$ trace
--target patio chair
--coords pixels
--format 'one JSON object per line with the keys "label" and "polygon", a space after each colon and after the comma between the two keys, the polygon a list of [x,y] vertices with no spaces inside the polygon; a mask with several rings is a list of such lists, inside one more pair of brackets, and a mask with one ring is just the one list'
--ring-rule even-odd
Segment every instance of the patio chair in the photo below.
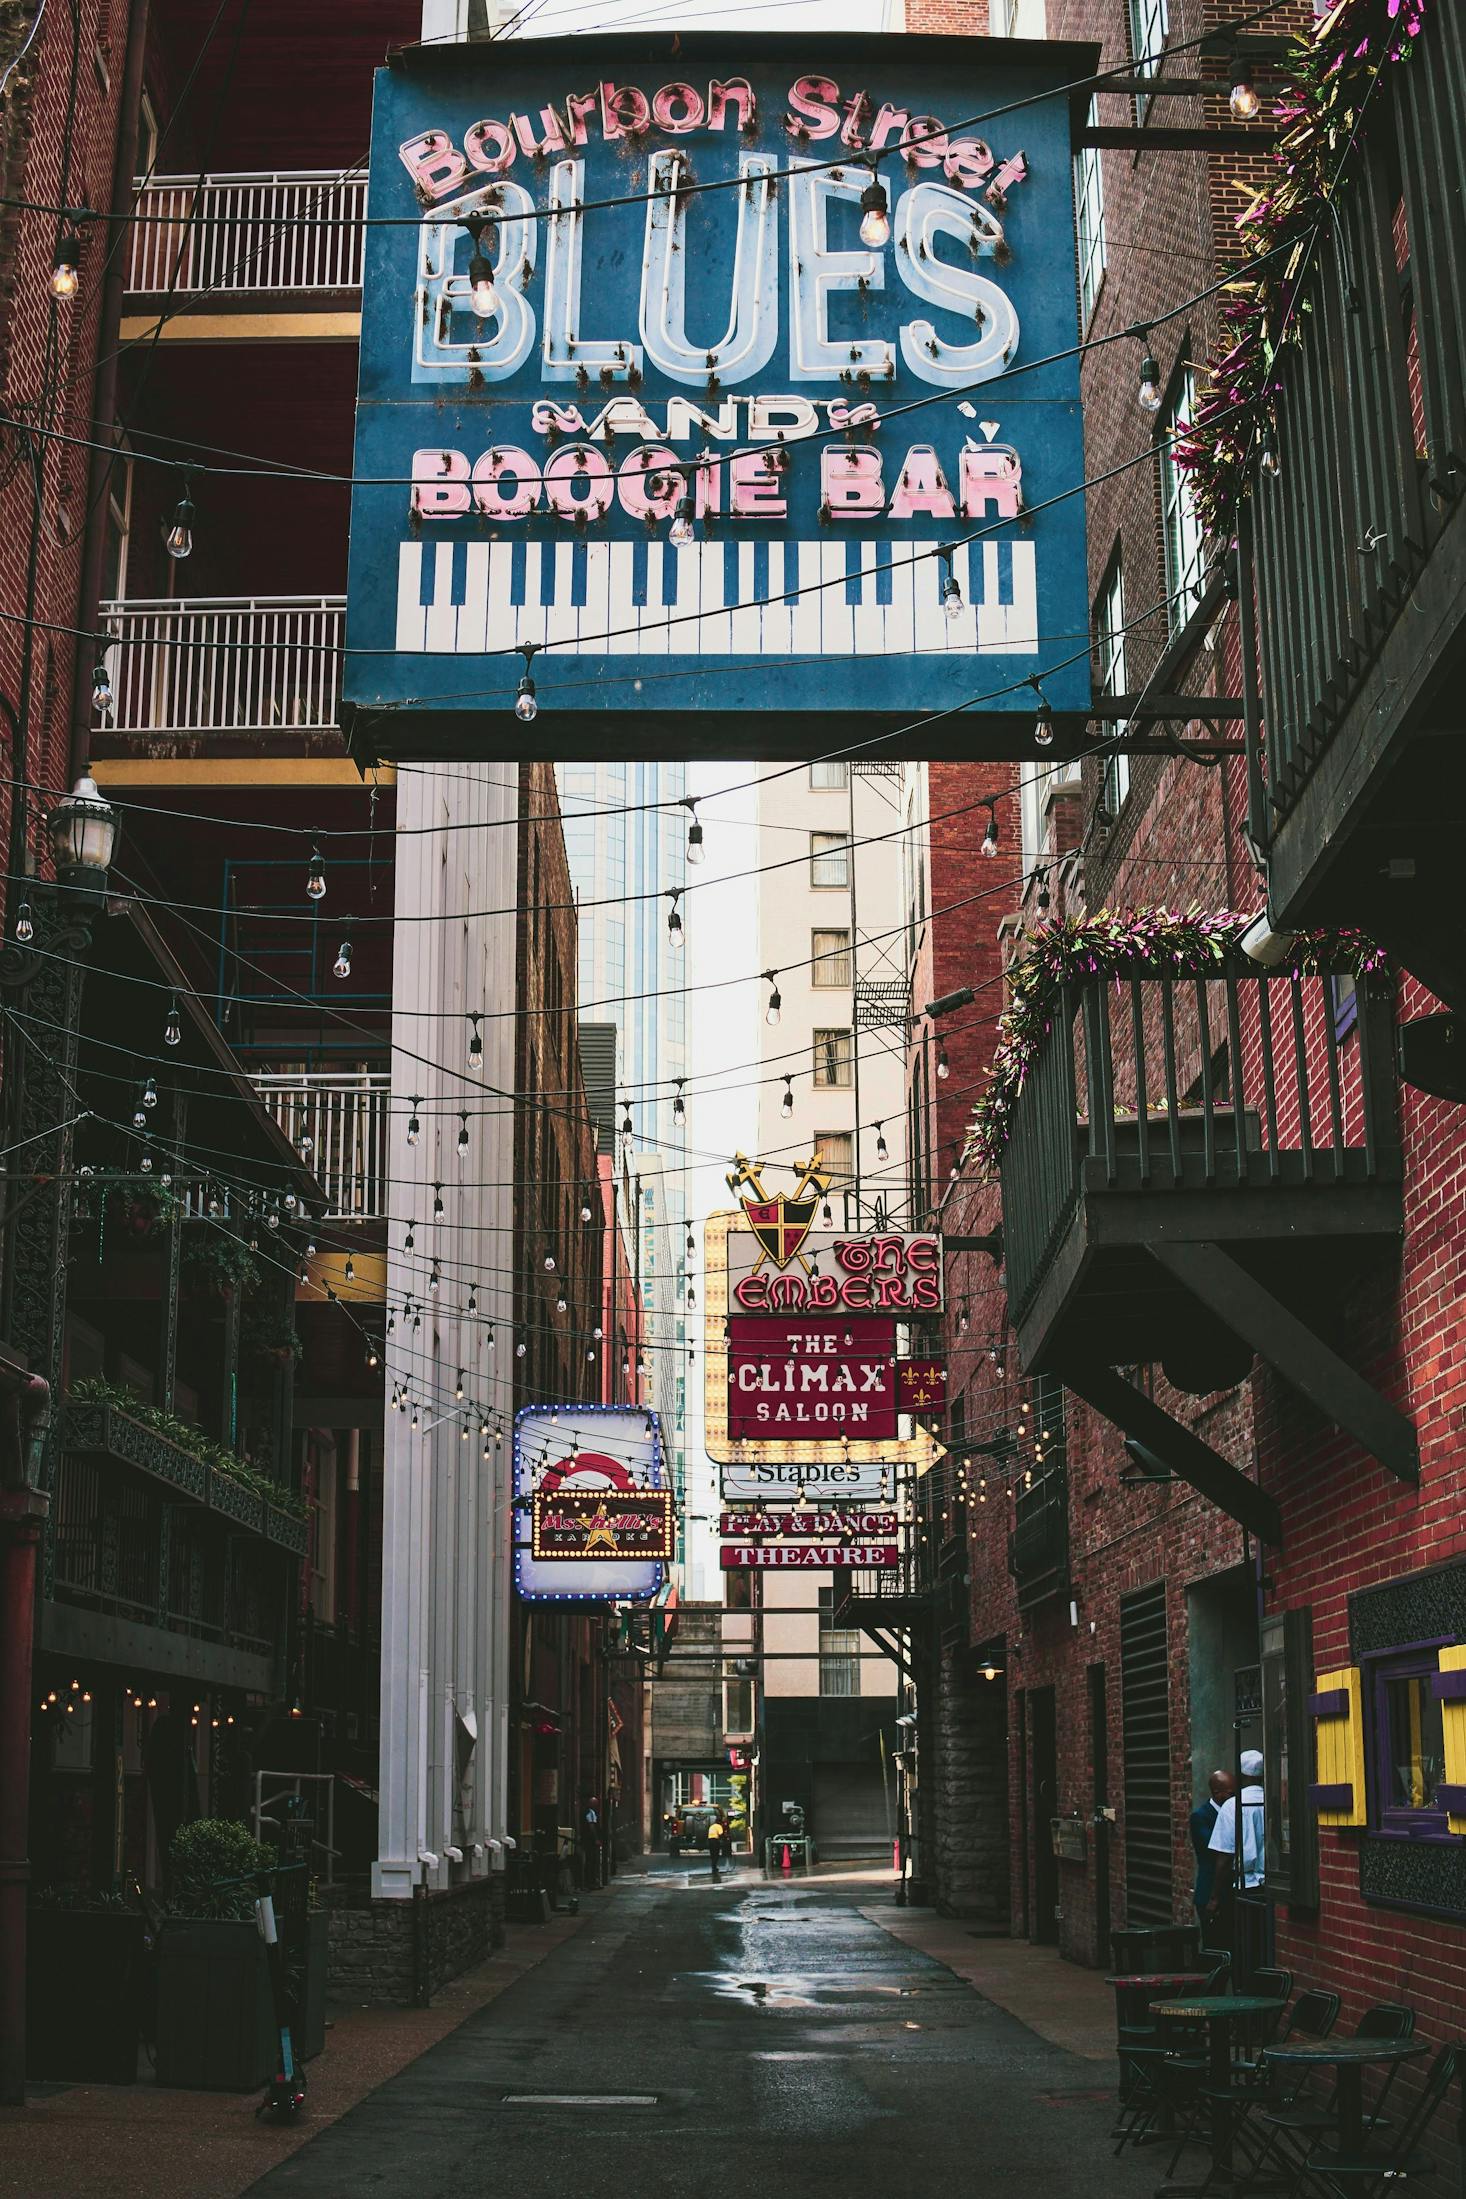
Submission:
{"label": "patio chair", "polygon": [[1326,2142],[1314,2146],[1307,2155],[1304,2172],[1344,2199],[1369,2199],[1386,2186],[1439,2173],[1444,2165],[1441,2156],[1427,2148],[1424,2141],[1459,2072],[1466,2046],[1454,2041],[1443,2045],[1435,2056],[1417,2102],[1397,2133],[1376,2147],[1367,2142],[1359,2154],[1348,2156]]}
{"label": "patio chair", "polygon": [[[1303,2176],[1308,2151],[1314,2140],[1335,2129],[1337,2117],[1332,2088],[1326,2098],[1310,2092],[1305,2082],[1288,2100],[1259,2104],[1257,2120],[1267,2132],[1266,2140],[1252,2161],[1250,2175],[1256,2175],[1276,2155],[1290,2172],[1290,2189],[1296,2189]],[[1402,2004],[1381,2003],[1365,2008],[1352,2034],[1356,2038],[1407,2039],[1414,2035],[1415,2012]],[[1382,2111],[1402,2064],[1389,2065],[1366,2111],[1365,2126],[1367,2135],[1390,2126]]]}

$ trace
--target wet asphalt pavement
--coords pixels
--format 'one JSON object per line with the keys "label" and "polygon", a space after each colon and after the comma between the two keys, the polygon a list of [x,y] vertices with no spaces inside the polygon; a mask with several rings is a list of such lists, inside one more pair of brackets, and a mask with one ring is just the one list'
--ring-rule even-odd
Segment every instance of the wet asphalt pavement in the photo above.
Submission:
{"label": "wet asphalt pavement", "polygon": [[617,1883],[582,1929],[503,1994],[252,2187],[250,2199],[349,2199],[376,2193],[414,2199],[674,2194],[691,2199],[733,2191],[763,2199],[838,2192],[894,2199],[940,2193],[1083,2194],[1085,2199],[1144,2199],[1157,2182],[1157,2163],[1143,2154],[1112,2162],[1106,2136],[1113,2117],[1107,2067],[1052,2047],[936,1962],[900,1944],[857,1911],[889,1897],[871,1881],[766,1883],[747,1869],[713,1886],[705,1870],[665,1863]]}

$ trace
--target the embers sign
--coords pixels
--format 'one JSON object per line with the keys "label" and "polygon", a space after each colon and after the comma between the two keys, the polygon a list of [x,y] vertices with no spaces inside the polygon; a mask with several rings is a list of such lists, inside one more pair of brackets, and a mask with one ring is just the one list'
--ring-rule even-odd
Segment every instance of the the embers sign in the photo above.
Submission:
{"label": "the embers sign", "polygon": [[810,1230],[804,1234],[798,1251],[787,1266],[778,1266],[754,1236],[737,1233],[729,1241],[729,1316],[857,1314],[880,1313],[894,1320],[926,1320],[941,1312],[943,1303],[941,1240],[936,1234],[887,1233],[857,1236],[840,1230]]}

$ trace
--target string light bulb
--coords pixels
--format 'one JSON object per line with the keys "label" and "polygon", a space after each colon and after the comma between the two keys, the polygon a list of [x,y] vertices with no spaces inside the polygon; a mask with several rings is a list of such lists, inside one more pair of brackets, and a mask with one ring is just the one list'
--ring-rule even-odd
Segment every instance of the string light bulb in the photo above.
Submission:
{"label": "string light bulb", "polygon": [[1038,697],[1033,734],[1035,746],[1040,749],[1047,749],[1053,744],[1055,730],[1053,710],[1038,681],[1034,679],[1030,682]]}
{"label": "string light bulb", "polygon": [[514,712],[518,722],[528,725],[534,722],[539,712],[535,682],[526,662],[526,667],[517,684]]}
{"label": "string light bulb", "polygon": [[999,851],[999,841],[995,805],[990,801],[988,805],[988,821],[979,852],[983,858],[993,859]]}
{"label": "string light bulb", "polygon": [[415,1147],[419,1142],[421,1131],[418,1109],[421,1103],[419,1096],[410,1100],[410,1113],[406,1133],[406,1141],[409,1147]]}
{"label": "string light bulb", "polygon": [[34,938],[34,926],[31,906],[27,898],[23,898],[18,904],[14,928],[14,937],[19,944],[28,944]]}
{"label": "string light bulb", "polygon": [[762,973],[771,988],[765,1014],[766,1026],[777,1027],[781,1020],[782,997],[777,985],[777,971],[770,969]]}
{"label": "string light bulb", "polygon": [[305,891],[309,899],[317,902],[324,898],[327,891],[323,861],[318,849],[313,848],[309,863],[308,874]]}
{"label": "string light bulb", "polygon": [[950,1076],[950,1062],[945,1042],[943,1038],[938,1043],[938,1048],[936,1066],[936,1074],[939,1080],[946,1081]]}
{"label": "string light bulb", "polygon": [[675,887],[667,890],[670,906],[667,921],[667,934],[670,947],[675,950],[680,950],[684,944],[684,928],[678,905],[680,898],[681,889]]}
{"label": "string light bulb", "polygon": [[497,228],[483,214],[473,214],[463,224],[471,239],[473,247],[468,270],[470,304],[475,317],[484,320],[498,315],[502,310],[498,293],[494,284],[492,264],[483,247],[486,233],[492,250],[497,241]]}
{"label": "string light bulb", "polygon": [[781,1112],[785,1119],[791,1118],[794,1111],[794,1101],[792,1089],[792,1075],[786,1074],[784,1078],[784,1090],[781,1100]]}
{"label": "string light bulb", "polygon": [[860,202],[861,214],[859,233],[862,242],[871,249],[880,249],[889,242],[891,233],[887,194],[878,174],[873,171],[871,180],[862,193]]}
{"label": "string light bulb", "polygon": [[75,299],[79,286],[80,241],[74,232],[67,232],[59,242],[50,280],[51,295],[58,301],[65,303]]}
{"label": "string light bulb", "polygon": [[701,865],[705,858],[704,829],[697,813],[696,798],[685,797],[682,804],[690,812],[686,848],[686,862],[693,866]]}
{"label": "string light bulb", "polygon": [[948,620],[954,622],[961,617],[965,607],[961,588],[954,571],[952,547],[943,546],[937,551],[945,569],[941,590],[942,607]]}
{"label": "string light bulb", "polygon": [[1260,458],[1261,469],[1269,478],[1277,478],[1281,472],[1281,462],[1275,445],[1270,437],[1265,439],[1261,447]]}
{"label": "string light bulb", "polygon": [[99,659],[94,669],[92,697],[93,711],[103,715],[111,714],[115,708],[115,695],[107,666],[104,660]]}
{"label": "string light bulb", "polygon": [[179,561],[187,559],[193,551],[193,525],[195,517],[195,508],[185,483],[183,492],[165,529],[164,536],[165,550],[170,557]]}
{"label": "string light bulb", "polygon": [[1137,390],[1137,402],[1142,410],[1152,414],[1160,412],[1163,400],[1159,365],[1150,347],[1148,332],[1138,331],[1145,343]]}
{"label": "string light bulb", "polygon": [[354,1258],[348,1251],[344,1268],[344,1280],[348,1283],[354,1282],[355,1278]]}
{"label": "string light bulb", "polygon": [[671,544],[679,551],[691,546],[696,539],[695,506],[691,493],[685,487],[677,500],[668,538]]}
{"label": "string light bulb", "polygon": [[[674,1122],[684,1123],[686,1113],[683,1092],[686,1078],[676,1078],[672,1110]],[[589,1219],[588,1210],[583,1213],[582,1219]]]}
{"label": "string light bulb", "polygon": [[1251,68],[1246,59],[1239,55],[1232,62],[1228,104],[1233,119],[1239,122],[1248,122],[1256,119],[1261,109],[1261,100],[1254,83]]}
{"label": "string light bulb", "polygon": [[877,1130],[877,1136],[876,1153],[877,1159],[883,1161],[889,1159],[889,1149],[884,1134],[882,1123],[877,1122],[875,1126]]}
{"label": "string light bulb", "polygon": [[468,1119],[466,1111],[460,1111],[460,1127],[457,1137],[456,1146],[460,1160],[468,1153],[470,1142],[468,1126]]}
{"label": "string light bulb", "polygon": [[471,1028],[467,1053],[469,1070],[481,1070],[483,1057],[483,1041],[479,1028],[481,1013],[469,1012],[469,1020]]}
{"label": "string light bulb", "polygon": [[171,1001],[164,1027],[163,1040],[168,1047],[176,1047],[180,1045],[182,1036],[180,1007],[175,995]]}
{"label": "string light bulb", "polygon": [[333,973],[337,979],[344,980],[350,976],[352,964],[352,943],[349,937],[340,942],[333,967]]}

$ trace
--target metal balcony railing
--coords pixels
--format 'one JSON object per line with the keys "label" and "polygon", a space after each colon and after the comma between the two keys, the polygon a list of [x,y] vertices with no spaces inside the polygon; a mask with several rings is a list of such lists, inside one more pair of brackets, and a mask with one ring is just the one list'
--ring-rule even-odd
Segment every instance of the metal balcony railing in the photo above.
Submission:
{"label": "metal balcony railing", "polygon": [[1106,1240],[1143,1245],[1178,1227],[1257,1241],[1306,1234],[1331,1192],[1399,1180],[1388,988],[1381,977],[1343,980],[1264,970],[1240,957],[1211,977],[1183,977],[1149,968],[1066,986],[1015,1109],[1002,1171],[1007,1280],[1015,1320],[1021,1321],[1075,1227],[1088,1244],[1091,1224],[1078,1220],[1081,1206],[1107,1200],[1117,1215]]}
{"label": "metal balcony railing", "polygon": [[184,737],[225,732],[325,731],[336,728],[345,606],[343,597],[133,600],[102,605],[103,630],[114,639],[105,654],[117,704],[110,731],[116,734]]}
{"label": "metal balcony railing", "polygon": [[334,1220],[384,1220],[389,1212],[388,1138],[391,1078],[387,1072],[363,1071],[349,1075],[313,1072],[257,1074],[252,1080],[258,1095],[312,1169],[328,1198],[327,1217]]}
{"label": "metal balcony railing", "polygon": [[[1386,71],[1370,96],[1293,315],[1302,335],[1278,357],[1274,436],[1278,477],[1260,481],[1253,498],[1266,727],[1267,801],[1274,827],[1286,819],[1339,728],[1466,486],[1466,384],[1459,368],[1466,344],[1459,194],[1440,180],[1457,174],[1466,130],[1466,23],[1459,8],[1434,9],[1407,63]],[[1388,737],[1390,715],[1381,701],[1360,736]],[[1346,762],[1364,784],[1362,757],[1350,754]]]}
{"label": "metal balcony railing", "polygon": [[251,294],[337,293],[361,288],[366,178],[303,170],[139,179],[126,288],[131,295],[188,297],[202,292],[229,302]]}

